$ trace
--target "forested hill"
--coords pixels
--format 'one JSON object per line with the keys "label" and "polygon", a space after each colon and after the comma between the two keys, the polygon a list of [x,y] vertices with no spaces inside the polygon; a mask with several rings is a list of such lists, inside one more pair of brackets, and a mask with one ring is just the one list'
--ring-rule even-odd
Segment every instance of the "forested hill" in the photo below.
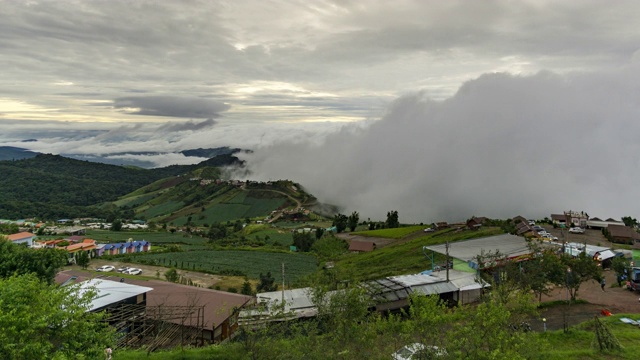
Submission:
{"label": "forested hill", "polygon": [[14,218],[37,217],[49,219],[62,217],[95,216],[100,215],[91,213],[97,209],[87,209],[83,207],[114,200],[141,187],[163,178],[187,173],[201,166],[221,166],[241,163],[238,159],[230,155],[224,155],[219,159],[217,157],[196,165],[178,165],[154,169],[131,168],[71,159],[56,155],[41,154],[33,158],[14,161],[0,161],[0,218]]}

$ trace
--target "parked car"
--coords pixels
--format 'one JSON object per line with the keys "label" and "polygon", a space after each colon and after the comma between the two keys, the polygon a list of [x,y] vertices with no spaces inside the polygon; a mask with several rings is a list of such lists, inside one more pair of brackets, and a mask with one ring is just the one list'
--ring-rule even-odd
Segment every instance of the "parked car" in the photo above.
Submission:
{"label": "parked car", "polygon": [[581,234],[585,232],[585,229],[578,227],[573,227],[569,229],[569,232],[572,233],[579,233]]}
{"label": "parked car", "polygon": [[125,272],[129,269],[131,268],[129,267],[120,267],[122,268],[118,268],[116,271],[120,273],[124,273]]}
{"label": "parked car", "polygon": [[528,224],[531,226],[535,226],[536,222],[535,224],[535,220],[530,219],[529,221],[528,219]]}
{"label": "parked car", "polygon": [[434,229],[430,227],[431,228],[426,228],[425,227],[424,232],[432,232],[436,231]]}
{"label": "parked car", "polygon": [[125,274],[134,275],[138,275],[142,274],[142,270],[138,268],[130,268],[123,272]]}
{"label": "parked car", "polygon": [[115,268],[115,267],[111,265],[104,265],[96,269],[96,271],[101,272],[110,272],[116,269]]}

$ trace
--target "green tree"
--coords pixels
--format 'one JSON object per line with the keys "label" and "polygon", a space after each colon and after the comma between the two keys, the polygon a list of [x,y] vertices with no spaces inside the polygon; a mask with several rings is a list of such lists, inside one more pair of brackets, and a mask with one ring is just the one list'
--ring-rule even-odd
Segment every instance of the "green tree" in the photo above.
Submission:
{"label": "green tree", "polygon": [[315,232],[316,240],[317,240],[321,239],[325,232],[325,230],[326,229],[318,227],[320,228],[316,228]]}
{"label": "green tree", "polygon": [[253,295],[253,290],[251,284],[248,279],[244,279],[246,280],[244,281],[240,292],[245,295],[249,295],[249,296]]}
{"label": "green tree", "polygon": [[79,292],[77,286],[67,286],[61,287],[49,285],[31,274],[0,279],[0,330],[0,359],[77,359],[81,358],[96,359],[102,356],[105,347],[113,345],[113,331],[101,319],[102,315],[89,312],[87,310],[91,300],[95,295],[94,291]]}
{"label": "green tree", "polygon": [[343,214],[339,213],[334,216],[334,217],[332,225],[336,227],[337,232],[340,233],[344,231],[347,227],[348,221],[348,217]]}
{"label": "green tree", "polygon": [[386,227],[389,228],[395,228],[399,227],[399,222],[398,211],[389,211],[387,214]]}
{"label": "green tree", "polygon": [[179,275],[177,271],[174,267],[172,267],[164,273],[165,278],[170,282],[177,283],[179,279]]}
{"label": "green tree", "polygon": [[297,232],[297,231],[292,234],[293,240],[293,244],[299,251],[306,252],[310,251],[315,241],[315,236],[313,236],[311,232]]}
{"label": "green tree", "polygon": [[113,221],[111,227],[111,231],[121,231],[123,224],[121,220],[119,219],[117,219]]}
{"label": "green tree", "polygon": [[621,286],[623,280],[628,279],[631,272],[631,268],[629,260],[621,256],[617,256],[613,258],[611,266],[614,271],[615,271],[618,284],[618,286]]}
{"label": "green tree", "polygon": [[566,286],[568,290],[572,301],[576,299],[580,287],[583,282],[590,280],[600,281],[602,277],[602,270],[594,260],[583,252],[576,257],[574,257],[567,255],[563,255],[561,258],[563,264],[566,268],[566,272],[558,276],[555,280],[556,285]]}
{"label": "green tree", "polygon": [[33,249],[11,243],[12,242],[0,240],[0,277],[8,277],[15,274],[19,275],[33,273],[41,280],[48,283],[53,283],[56,274],[62,267],[68,263],[68,255],[65,250],[45,248],[46,249]]}
{"label": "green tree", "polygon": [[626,226],[634,228],[635,227],[638,225],[638,220],[630,216],[624,216],[626,217],[622,217],[621,219],[625,225]]}
{"label": "green tree", "polygon": [[276,291],[277,289],[277,285],[275,285],[275,278],[272,276],[270,271],[265,275],[264,276],[261,272],[259,277],[260,281],[258,285],[256,287],[256,292],[267,292]]}
{"label": "green tree", "polygon": [[78,254],[76,260],[77,264],[83,268],[81,269],[87,269],[91,259],[88,252],[86,251],[81,250]]}
{"label": "green tree", "polygon": [[355,231],[359,221],[359,213],[355,211],[348,217],[348,226],[350,230],[351,231]]}

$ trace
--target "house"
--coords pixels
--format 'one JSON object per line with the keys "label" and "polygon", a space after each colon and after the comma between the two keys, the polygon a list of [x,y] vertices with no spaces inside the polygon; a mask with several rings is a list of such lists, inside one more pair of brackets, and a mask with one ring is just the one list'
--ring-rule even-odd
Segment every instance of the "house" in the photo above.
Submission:
{"label": "house", "polygon": [[589,219],[587,214],[583,212],[571,211],[567,211],[569,212],[564,212],[566,220],[570,224],[584,228],[586,228],[588,219]]}
{"label": "house", "polygon": [[593,229],[605,229],[610,225],[624,225],[623,221],[618,221],[610,218],[605,221],[600,219],[596,217],[592,218],[590,218],[587,222],[587,227]]}
{"label": "house", "polygon": [[449,228],[449,224],[446,222],[438,222],[435,224],[435,228],[438,230],[445,229],[445,228]]}
{"label": "house", "polygon": [[89,311],[94,312],[103,310],[110,307],[114,307],[125,304],[145,305],[147,301],[147,294],[154,289],[152,288],[122,282],[103,279],[92,279],[80,284],[80,289],[85,291],[93,287],[97,292],[96,297],[91,303]]}
{"label": "house", "polygon": [[353,253],[370,252],[375,250],[376,248],[376,244],[372,242],[364,241],[351,241],[349,245],[349,251]]}
{"label": "house", "polygon": [[482,225],[486,219],[485,217],[473,217],[467,221],[466,224],[467,228],[473,230],[478,230]]}
{"label": "house", "polygon": [[69,259],[75,263],[77,259],[78,254],[83,251],[88,253],[90,257],[94,257],[97,255],[95,249],[96,251],[96,244],[95,240],[91,239],[84,239],[83,242],[66,246],[65,248],[69,254]]}
{"label": "house", "polygon": [[513,218],[512,219],[513,223],[517,224],[521,222],[523,222],[528,223],[528,219],[522,216],[519,215]]}
{"label": "house", "polygon": [[624,225],[608,225],[607,229],[610,240],[613,242],[633,245],[635,249],[636,248],[640,249],[640,234],[631,228]]}
{"label": "house", "polygon": [[567,225],[567,220],[565,214],[551,214],[551,219],[553,223],[553,224],[560,225]]}
{"label": "house", "polygon": [[[159,309],[169,306],[202,307],[203,311],[201,315],[203,324],[202,339],[211,343],[218,343],[233,337],[238,327],[238,314],[241,309],[255,302],[254,298],[250,296],[179,284],[156,280],[145,280],[127,279],[128,283],[152,286],[153,290],[147,296],[147,307],[155,307]],[[185,326],[185,319],[167,319],[167,321],[178,325]]]}
{"label": "house", "polygon": [[36,235],[29,232],[22,232],[18,233],[9,235],[6,236],[8,240],[15,244],[27,244],[27,246],[32,247],[33,245],[33,241],[36,236]]}
{"label": "house", "polygon": [[533,235],[534,233],[533,229],[529,224],[527,220],[523,221],[520,221],[520,222],[516,224],[516,234],[520,236],[523,236],[528,237]]}

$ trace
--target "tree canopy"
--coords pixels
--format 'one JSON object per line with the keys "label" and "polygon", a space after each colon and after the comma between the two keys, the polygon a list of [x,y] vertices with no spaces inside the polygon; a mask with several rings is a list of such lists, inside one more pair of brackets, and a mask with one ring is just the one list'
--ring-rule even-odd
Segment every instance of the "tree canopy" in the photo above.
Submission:
{"label": "tree canopy", "polygon": [[87,312],[88,305],[96,292],[90,291],[79,293],[77,285],[60,287],[47,284],[34,275],[14,276],[0,280],[0,330],[0,359],[76,359],[82,356],[92,359],[99,358],[105,347],[113,344],[113,331],[101,319],[102,315]]}
{"label": "tree canopy", "polygon": [[9,277],[13,275],[33,274],[41,280],[47,283],[52,283],[56,274],[67,262],[68,256],[66,250],[44,248],[46,249],[34,249],[28,248],[22,245],[17,245],[5,240],[0,240],[0,277],[5,278]]}

